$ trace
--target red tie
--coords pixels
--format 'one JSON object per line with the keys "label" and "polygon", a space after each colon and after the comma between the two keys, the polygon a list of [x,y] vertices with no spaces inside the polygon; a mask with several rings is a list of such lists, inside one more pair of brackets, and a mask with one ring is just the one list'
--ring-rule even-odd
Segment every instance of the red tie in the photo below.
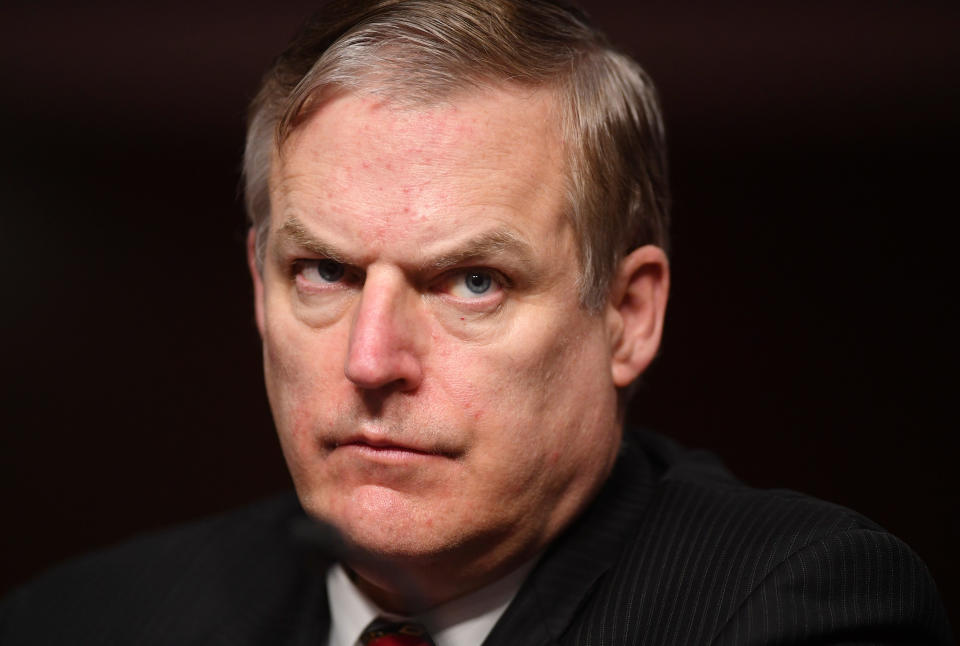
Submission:
{"label": "red tie", "polygon": [[359,641],[365,646],[434,646],[434,643],[423,626],[409,622],[390,622],[380,619],[376,619],[364,630]]}

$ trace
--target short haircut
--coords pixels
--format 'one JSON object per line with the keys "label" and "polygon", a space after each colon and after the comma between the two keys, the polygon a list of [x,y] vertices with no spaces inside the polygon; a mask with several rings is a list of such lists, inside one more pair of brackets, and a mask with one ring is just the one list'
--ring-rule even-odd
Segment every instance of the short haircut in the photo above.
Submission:
{"label": "short haircut", "polygon": [[623,256],[639,246],[650,244],[668,248],[669,192],[662,116],[655,90],[648,76],[633,60],[615,50],[580,10],[557,0],[334,0],[309,21],[270,68],[250,109],[244,164],[246,209],[256,233],[256,257],[261,266],[270,222],[269,180],[272,166],[288,137],[333,92],[375,93],[395,102],[415,106],[437,104],[455,93],[494,86],[544,88],[555,92],[565,150],[568,217],[577,237],[581,266],[579,292],[582,305],[597,312],[607,301],[610,280]]}

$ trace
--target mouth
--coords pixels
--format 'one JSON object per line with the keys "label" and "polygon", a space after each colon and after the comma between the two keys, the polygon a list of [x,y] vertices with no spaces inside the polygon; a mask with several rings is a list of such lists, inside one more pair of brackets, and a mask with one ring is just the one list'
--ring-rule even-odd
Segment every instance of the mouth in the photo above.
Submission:
{"label": "mouth", "polygon": [[348,438],[327,442],[326,447],[330,452],[342,449],[358,451],[371,456],[390,457],[412,456],[435,457],[453,457],[453,454],[438,448],[431,448],[420,445],[396,442],[388,438],[371,437],[363,435],[358,435]]}

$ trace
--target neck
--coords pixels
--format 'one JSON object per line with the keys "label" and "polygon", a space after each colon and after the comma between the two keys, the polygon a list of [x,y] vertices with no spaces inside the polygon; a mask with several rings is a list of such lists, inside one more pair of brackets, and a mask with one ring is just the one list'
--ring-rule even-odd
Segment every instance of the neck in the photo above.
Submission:
{"label": "neck", "polygon": [[403,616],[413,616],[422,614],[440,605],[469,594],[510,576],[513,572],[520,571],[525,575],[534,562],[539,550],[528,553],[524,553],[496,566],[481,563],[479,559],[472,562],[480,567],[447,567],[439,563],[398,564],[394,562],[374,562],[370,559],[351,559],[344,562],[344,567],[357,588],[371,601],[384,611]]}

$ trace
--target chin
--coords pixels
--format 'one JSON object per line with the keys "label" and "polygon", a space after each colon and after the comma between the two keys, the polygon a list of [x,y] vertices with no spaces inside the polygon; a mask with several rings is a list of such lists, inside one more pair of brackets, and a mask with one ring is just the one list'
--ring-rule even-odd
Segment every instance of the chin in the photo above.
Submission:
{"label": "chin", "polygon": [[298,492],[303,507],[310,516],[336,529],[350,550],[356,550],[374,557],[396,559],[431,559],[456,549],[464,540],[462,520],[445,513],[445,506],[435,501],[425,501],[385,487],[367,485],[344,492],[337,492],[332,495],[321,495],[314,492]]}

